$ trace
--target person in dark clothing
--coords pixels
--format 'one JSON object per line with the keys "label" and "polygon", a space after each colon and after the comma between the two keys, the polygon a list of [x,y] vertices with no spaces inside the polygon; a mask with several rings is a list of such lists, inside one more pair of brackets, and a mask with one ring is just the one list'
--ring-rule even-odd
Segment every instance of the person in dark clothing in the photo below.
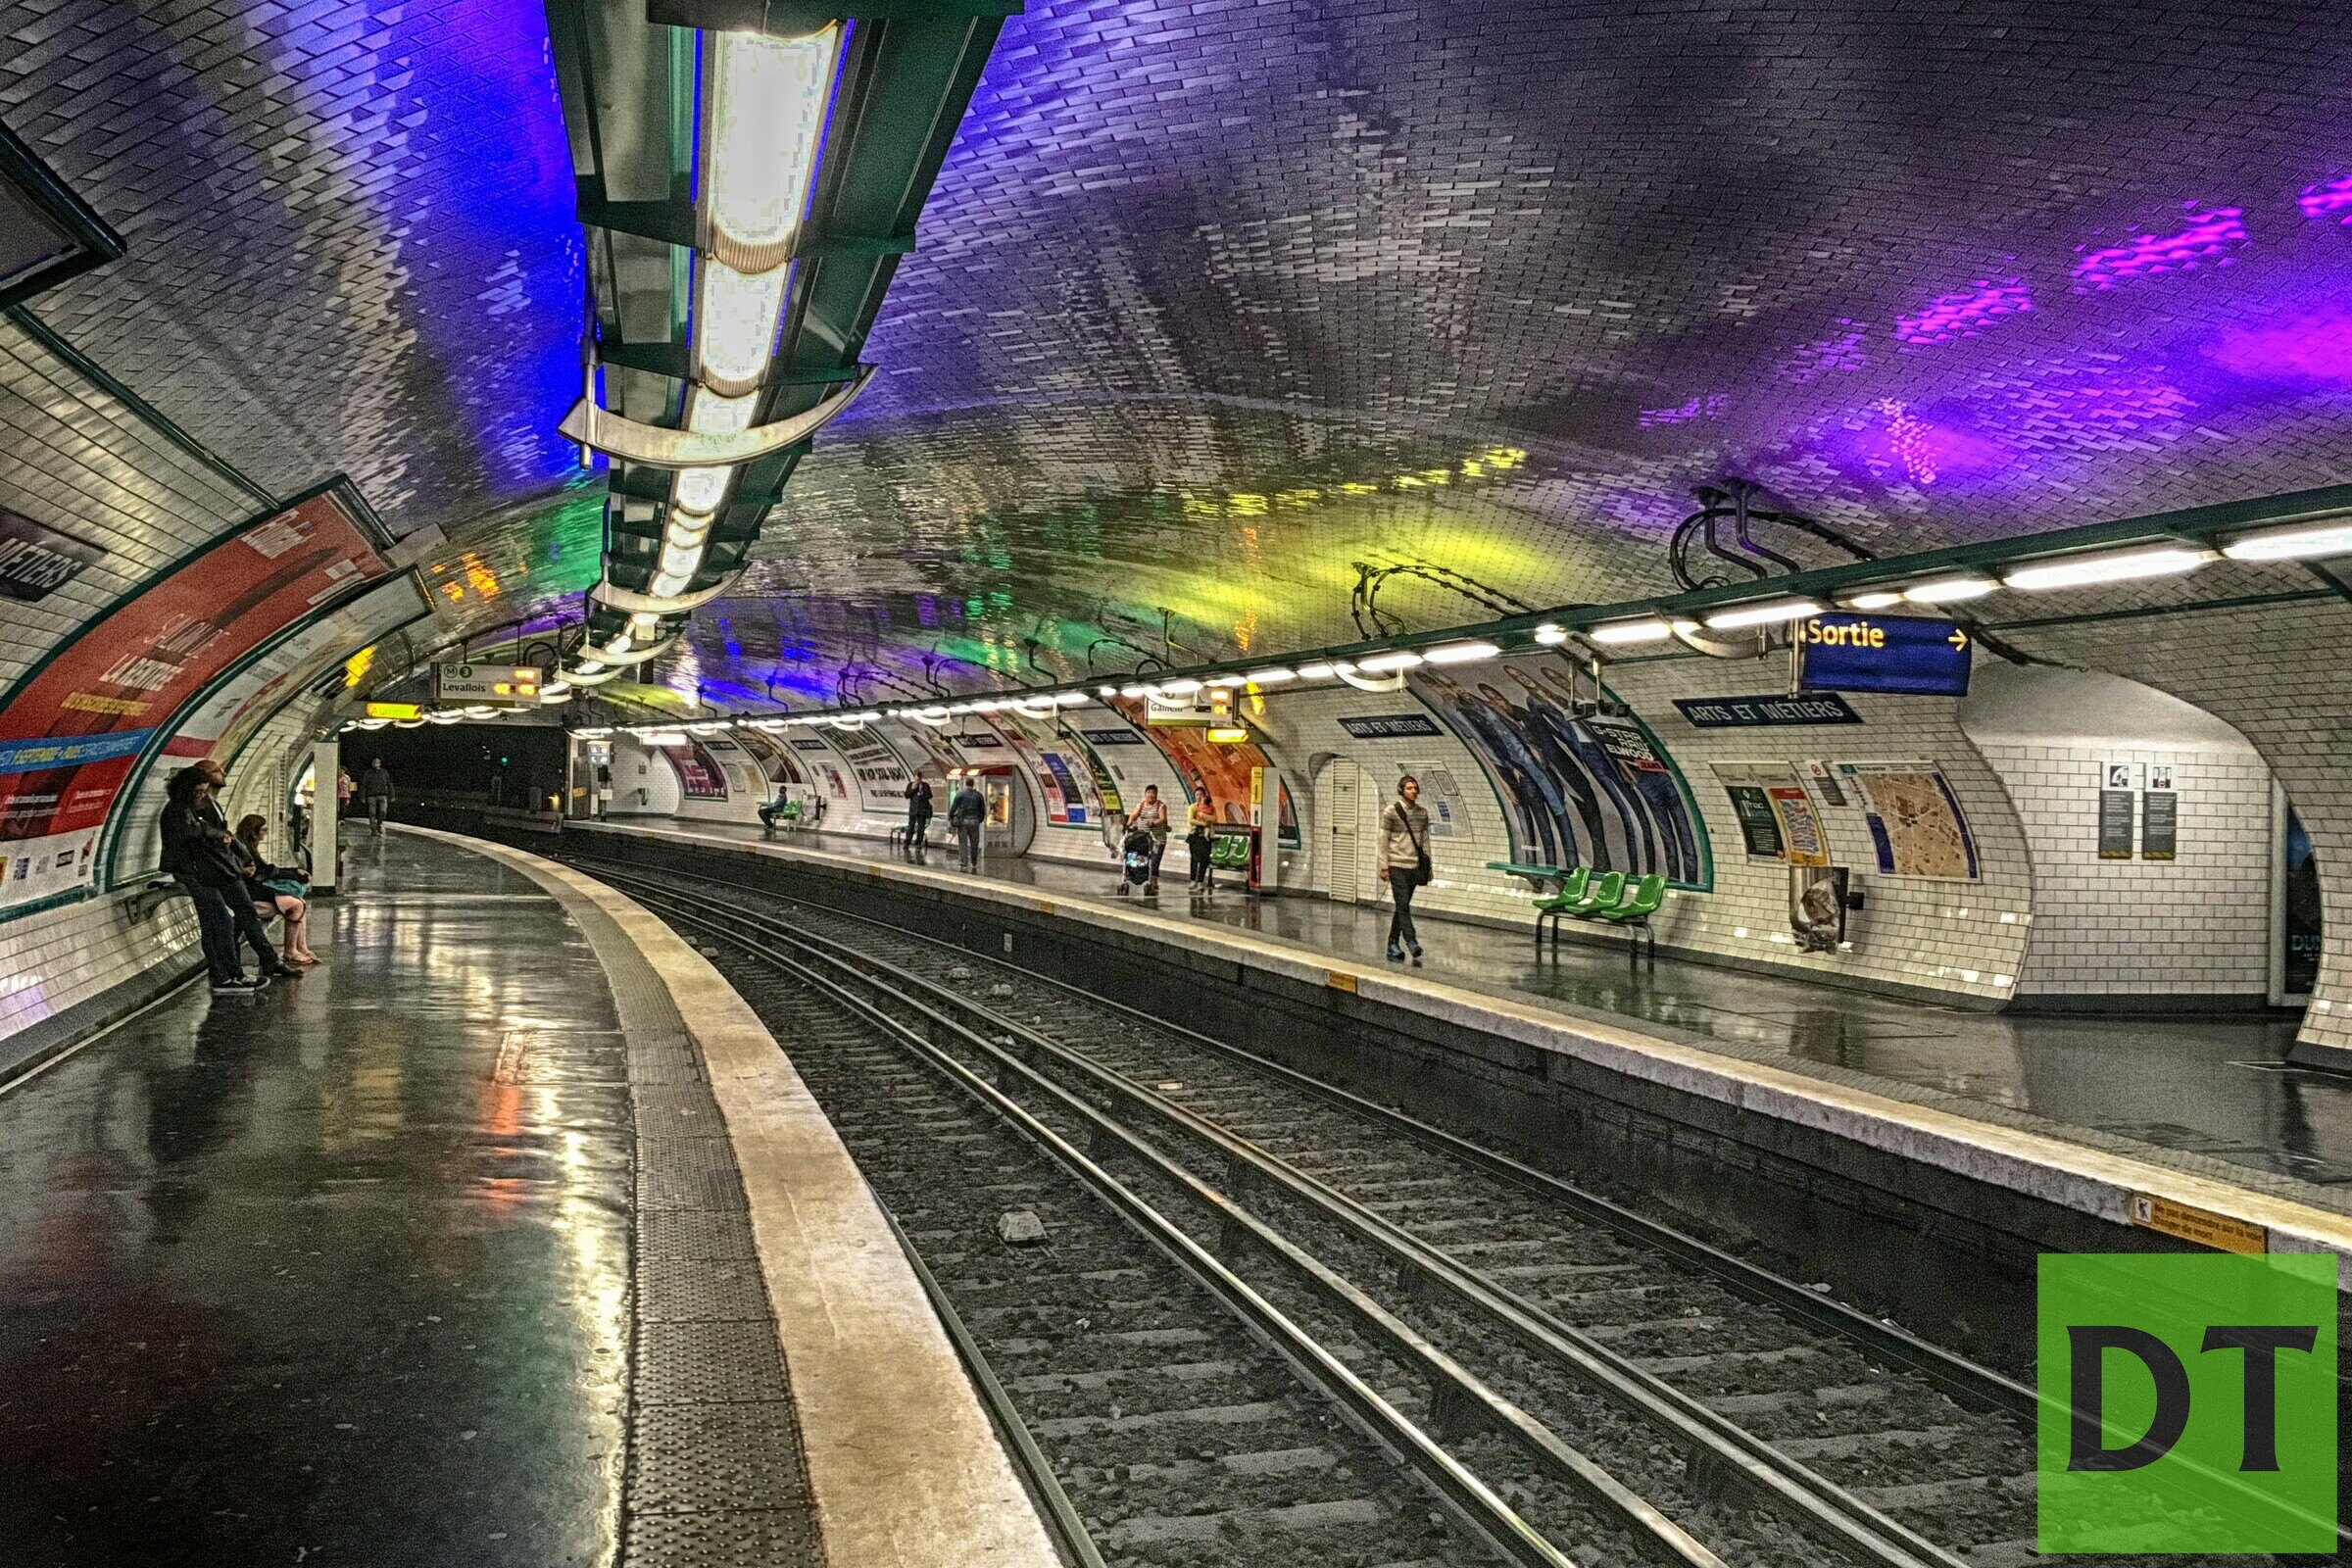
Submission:
{"label": "person in dark clothing", "polygon": [[258,813],[248,813],[238,823],[231,845],[258,916],[275,915],[283,919],[285,961],[294,967],[310,967],[321,961],[308,943],[309,903],[306,897],[290,890],[308,887],[308,876],[297,867],[277,865],[266,860],[261,854],[268,831],[267,819]]}
{"label": "person in dark clothing", "polygon": [[906,841],[911,852],[919,856],[927,850],[928,823],[934,812],[934,794],[931,784],[918,773],[911,780],[905,791],[909,808]]}
{"label": "person in dark clothing", "polygon": [[968,781],[958,787],[951,802],[948,818],[951,831],[957,843],[960,868],[966,871],[977,871],[979,864],[982,835],[986,814],[986,803],[980,791]]}
{"label": "person in dark clothing", "polygon": [[360,780],[359,791],[366,805],[373,836],[382,837],[385,817],[394,793],[393,782],[380,758],[373,758]]}
{"label": "person in dark clothing", "polygon": [[1377,874],[1389,887],[1394,905],[1386,954],[1391,962],[1403,959],[1409,951],[1411,965],[1421,967],[1423,951],[1411,912],[1414,891],[1430,882],[1433,872],[1429,850],[1429,817],[1426,808],[1418,804],[1419,785],[1412,775],[1400,778],[1396,799],[1387,804],[1380,820],[1380,861]]}
{"label": "person in dark clothing", "polygon": [[[268,985],[275,955],[264,962],[262,976],[248,980],[239,961],[237,909],[258,929],[258,921],[246,897],[245,884],[225,831],[216,830],[206,811],[213,784],[201,763],[177,770],[167,783],[167,802],[161,817],[163,869],[171,873],[195,906],[201,945],[215,995],[233,995],[257,991]],[[265,934],[261,949],[269,949]]]}
{"label": "person in dark clothing", "polygon": [[[254,952],[259,972],[266,978],[286,979],[301,978],[301,970],[283,962],[269,939],[259,911],[247,897],[231,897],[228,902],[235,931]],[[244,889],[243,866],[219,798],[226,783],[224,767],[216,760],[206,759],[194,764],[203,776],[206,788],[199,794],[198,807],[209,831],[227,841],[226,852],[239,870],[239,889]]]}

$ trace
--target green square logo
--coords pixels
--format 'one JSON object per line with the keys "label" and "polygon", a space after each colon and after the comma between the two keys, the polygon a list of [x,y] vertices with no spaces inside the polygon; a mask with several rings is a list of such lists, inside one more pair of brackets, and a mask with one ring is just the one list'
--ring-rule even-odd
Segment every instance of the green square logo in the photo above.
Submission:
{"label": "green square logo", "polygon": [[2037,1286],[2037,1549],[2046,1553],[2328,1553],[2335,1549],[2337,1488],[2337,1259],[2331,1254],[2044,1254],[2039,1260]]}

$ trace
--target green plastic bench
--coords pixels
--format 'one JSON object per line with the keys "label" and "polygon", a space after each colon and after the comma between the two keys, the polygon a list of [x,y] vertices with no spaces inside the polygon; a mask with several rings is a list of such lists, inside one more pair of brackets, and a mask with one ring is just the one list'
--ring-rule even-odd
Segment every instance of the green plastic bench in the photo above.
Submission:
{"label": "green plastic bench", "polygon": [[1645,945],[1652,965],[1655,957],[1655,936],[1649,917],[1661,906],[1665,886],[1664,877],[1652,873],[1642,878],[1621,901],[1609,906],[1593,909],[1586,917],[1623,926],[1639,935],[1629,946],[1629,956],[1638,961]]}

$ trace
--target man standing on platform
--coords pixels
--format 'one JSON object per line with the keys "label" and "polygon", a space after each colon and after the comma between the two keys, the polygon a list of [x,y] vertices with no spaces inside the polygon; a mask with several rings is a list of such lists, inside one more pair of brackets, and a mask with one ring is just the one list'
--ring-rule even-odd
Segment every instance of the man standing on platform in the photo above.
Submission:
{"label": "man standing on platform", "polygon": [[365,802],[373,837],[383,836],[385,818],[393,794],[393,782],[380,758],[373,758],[360,782],[360,793]]}
{"label": "man standing on platform", "polygon": [[906,842],[909,852],[919,858],[927,849],[928,823],[933,814],[935,798],[931,783],[918,772],[906,786],[906,795],[908,805],[908,818],[906,828]]}
{"label": "man standing on platform", "polygon": [[976,872],[979,865],[982,835],[986,812],[986,803],[980,791],[967,779],[958,786],[949,808],[949,826],[957,843],[960,868],[968,872]]}

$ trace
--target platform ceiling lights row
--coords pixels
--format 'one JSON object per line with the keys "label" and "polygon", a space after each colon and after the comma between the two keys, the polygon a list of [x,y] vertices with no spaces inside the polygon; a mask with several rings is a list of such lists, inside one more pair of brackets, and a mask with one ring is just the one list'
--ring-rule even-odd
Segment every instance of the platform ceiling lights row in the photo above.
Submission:
{"label": "platform ceiling lights row", "polygon": [[[2230,537],[2213,550],[2183,543],[2024,558],[1995,574],[1965,572],[1936,574],[1907,586],[1873,589],[1837,598],[1839,609],[1875,612],[1907,604],[1932,607],[1980,599],[2002,589],[2035,593],[2181,575],[2221,559],[2259,564],[2292,563],[2352,554],[2352,520],[2333,521],[2261,529]],[[1582,634],[1594,645],[1615,646],[1659,642],[1704,629],[1719,631],[1752,629],[1808,618],[1825,612],[1825,607],[1812,599],[1785,598],[1732,605],[1691,621],[1650,616],[1602,622]],[[1568,634],[1555,626],[1539,627],[1536,640],[1550,646],[1566,640]]]}
{"label": "platform ceiling lights row", "polygon": [[597,685],[666,651],[676,636],[662,617],[685,613],[725,589],[725,582],[690,593],[740,465],[768,456],[806,437],[848,405],[864,383],[861,376],[806,413],[765,427],[752,423],[774,354],[838,68],[844,29],[837,23],[796,39],[723,30],[705,34],[710,83],[696,218],[695,302],[689,335],[693,371],[680,431],[642,425],[584,401],[564,422],[564,433],[623,460],[675,470],[655,574],[642,594],[612,583],[609,571],[591,598],[630,616],[620,633],[590,649],[566,674],[579,685]]}

